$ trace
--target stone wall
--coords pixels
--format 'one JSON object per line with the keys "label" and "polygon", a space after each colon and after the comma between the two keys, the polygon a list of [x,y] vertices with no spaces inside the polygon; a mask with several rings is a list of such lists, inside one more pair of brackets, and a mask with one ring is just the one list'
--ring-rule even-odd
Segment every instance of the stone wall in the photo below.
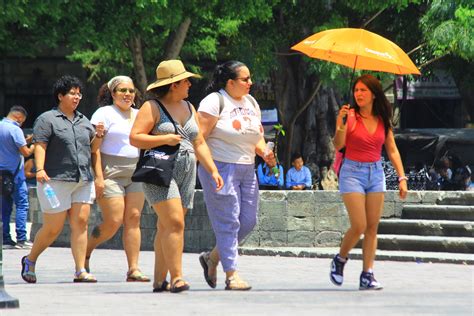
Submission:
{"label": "stone wall", "polygon": [[[261,191],[260,196],[259,218],[257,226],[244,242],[245,246],[276,247],[284,246],[305,247],[327,247],[339,245],[343,234],[349,226],[346,210],[337,191]],[[201,190],[196,190],[194,208],[186,215],[185,246],[185,252],[199,252],[213,247],[215,239],[207,214]],[[404,204],[434,204],[441,199],[462,195],[473,195],[473,192],[414,191],[409,192],[407,199],[401,203],[395,190],[386,193],[383,218],[399,218]],[[142,250],[153,250],[153,242],[156,230],[156,216],[151,208],[146,204],[143,210],[141,222],[142,234]],[[32,225],[31,235],[34,236],[41,226],[42,217],[37,200],[35,190],[30,190],[30,197]],[[122,249],[122,236],[120,230],[114,238],[101,246],[103,248]],[[56,246],[69,246],[69,227],[66,223],[63,231],[54,244]],[[101,220],[100,208],[95,204],[92,209],[90,218],[89,231]]]}

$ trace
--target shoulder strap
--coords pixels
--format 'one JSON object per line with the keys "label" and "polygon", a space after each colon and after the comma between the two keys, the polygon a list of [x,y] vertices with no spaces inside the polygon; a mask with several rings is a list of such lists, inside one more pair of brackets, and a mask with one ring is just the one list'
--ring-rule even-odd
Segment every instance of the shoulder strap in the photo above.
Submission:
{"label": "shoulder strap", "polygon": [[175,133],[178,134],[177,128],[175,123],[174,120],[165,107],[158,99],[155,99],[156,103],[157,102],[164,113],[172,123],[175,129]]}
{"label": "shoulder strap", "polygon": [[188,108],[189,111],[192,116],[193,112],[194,111],[192,111],[190,102],[186,100],[186,101]]}
{"label": "shoulder strap", "polygon": [[224,107],[224,100],[223,95],[219,92],[214,92],[218,95],[219,101],[219,115],[220,115]]}
{"label": "shoulder strap", "polygon": [[[219,115],[220,115],[224,107],[224,99],[222,94],[218,92],[214,92],[218,95],[219,101]],[[244,97],[251,102],[255,109],[256,108],[257,108],[256,102],[254,98],[248,95],[245,95]]]}
{"label": "shoulder strap", "polygon": [[252,96],[248,95],[245,95],[245,98],[249,100],[251,102],[255,109],[257,108],[257,105],[255,100]]}

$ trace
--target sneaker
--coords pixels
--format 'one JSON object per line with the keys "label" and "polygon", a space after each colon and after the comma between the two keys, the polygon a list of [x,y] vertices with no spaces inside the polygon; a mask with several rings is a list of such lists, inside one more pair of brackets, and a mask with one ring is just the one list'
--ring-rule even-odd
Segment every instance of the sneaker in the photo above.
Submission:
{"label": "sneaker", "polygon": [[3,249],[22,249],[12,240],[7,240],[3,242],[2,250]]}
{"label": "sneaker", "polygon": [[34,244],[28,241],[18,241],[17,244],[18,247],[22,249],[31,249],[33,245]]}
{"label": "sneaker", "polygon": [[345,262],[341,262],[339,254],[335,256],[331,262],[331,264],[330,279],[333,284],[337,286],[341,286],[343,282],[343,271],[344,267],[347,262],[347,257]]}
{"label": "sneaker", "polygon": [[379,282],[374,278],[374,274],[371,272],[365,272],[363,271],[360,276],[360,285],[359,290],[380,290],[383,288]]}

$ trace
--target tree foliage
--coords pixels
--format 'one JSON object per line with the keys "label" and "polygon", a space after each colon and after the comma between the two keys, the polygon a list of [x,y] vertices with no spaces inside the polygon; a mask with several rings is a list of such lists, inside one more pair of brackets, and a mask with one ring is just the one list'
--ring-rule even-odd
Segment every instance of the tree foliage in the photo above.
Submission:
{"label": "tree foliage", "polygon": [[426,13],[420,21],[424,36],[435,56],[441,56],[449,54],[460,57],[471,62],[474,58],[474,37],[471,32],[474,28],[474,7],[472,1],[454,0],[433,0]]}
{"label": "tree foliage", "polygon": [[[348,91],[351,70],[345,67],[309,58],[290,50],[290,47],[313,33],[327,29],[343,27],[363,27],[390,39],[406,51],[415,51],[411,56],[417,65],[427,65],[444,56],[462,59],[448,64],[454,73],[461,73],[474,56],[474,42],[472,34],[474,13],[472,0],[347,0],[240,0],[195,0],[134,0],[84,0],[80,2],[67,0],[11,0],[2,2],[0,14],[0,40],[5,44],[0,47],[0,55],[35,56],[40,52],[60,46],[68,49],[68,58],[82,63],[91,80],[120,73],[133,75],[142,91],[154,73],[155,66],[164,58],[180,58],[198,65],[203,62],[233,59],[241,60],[248,64],[254,78],[270,80],[282,125],[287,132],[285,139],[285,155],[306,146],[312,136],[319,143],[315,145],[321,154],[315,161],[327,160],[331,153],[327,140],[331,133],[334,109]],[[313,114],[318,116],[317,123],[308,121]],[[385,75],[382,79],[391,80],[393,76]],[[315,130],[319,135],[311,135]]]}

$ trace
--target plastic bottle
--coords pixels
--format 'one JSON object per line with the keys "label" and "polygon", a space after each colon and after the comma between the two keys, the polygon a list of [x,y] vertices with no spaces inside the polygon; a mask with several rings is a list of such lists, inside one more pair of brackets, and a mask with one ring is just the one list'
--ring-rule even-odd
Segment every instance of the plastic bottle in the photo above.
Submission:
{"label": "plastic bottle", "polygon": [[[271,152],[273,151],[275,144],[272,142],[267,142],[266,147],[264,151],[264,155],[266,156]],[[275,176],[277,179],[279,176],[279,168],[276,166],[275,166],[271,168],[272,172]]]}
{"label": "plastic bottle", "polygon": [[46,182],[43,186],[43,191],[50,205],[53,209],[59,206],[60,204],[60,203],[52,187],[47,183]]}
{"label": "plastic bottle", "polygon": [[264,155],[266,156],[272,151],[273,151],[275,144],[272,142],[267,142],[266,147],[264,151]]}

